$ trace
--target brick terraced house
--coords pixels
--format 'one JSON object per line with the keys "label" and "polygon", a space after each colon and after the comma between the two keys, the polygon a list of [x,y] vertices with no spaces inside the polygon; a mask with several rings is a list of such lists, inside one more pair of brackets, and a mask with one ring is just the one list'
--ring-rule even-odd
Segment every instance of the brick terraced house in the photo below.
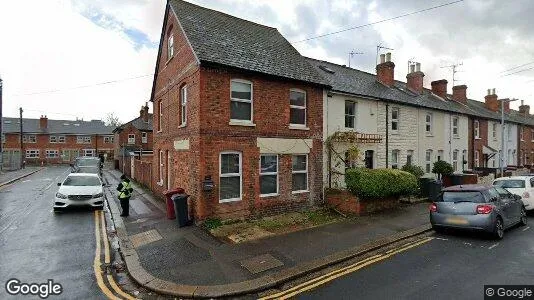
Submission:
{"label": "brick terraced house", "polygon": [[[100,120],[83,121],[79,120],[52,120],[42,115],[39,119],[23,118],[23,157],[27,164],[50,164],[71,163],[76,156],[97,156],[101,154],[111,159],[113,155],[113,127],[107,126]],[[12,118],[4,117],[2,121],[3,133],[2,140],[4,147],[4,163],[6,168],[18,168],[20,164],[20,123],[19,118]]]}
{"label": "brick terraced house", "polygon": [[225,218],[267,214],[282,210],[303,208],[322,202],[322,162],[323,90],[329,86],[317,72],[276,29],[244,20],[182,1],[172,0],[167,4],[162,31],[151,99],[154,104],[154,153],[153,168],[155,193],[160,195],[168,189],[182,186],[191,197],[192,210],[197,219],[217,216]]}

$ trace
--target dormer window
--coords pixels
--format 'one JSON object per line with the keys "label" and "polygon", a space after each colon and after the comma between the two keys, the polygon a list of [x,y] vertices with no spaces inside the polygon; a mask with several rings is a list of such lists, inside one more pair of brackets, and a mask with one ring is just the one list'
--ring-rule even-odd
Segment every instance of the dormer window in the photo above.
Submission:
{"label": "dormer window", "polygon": [[169,60],[173,57],[174,51],[174,47],[173,49],[174,43],[174,39],[172,34],[169,34],[168,39],[168,50],[167,52],[168,56],[167,60]]}

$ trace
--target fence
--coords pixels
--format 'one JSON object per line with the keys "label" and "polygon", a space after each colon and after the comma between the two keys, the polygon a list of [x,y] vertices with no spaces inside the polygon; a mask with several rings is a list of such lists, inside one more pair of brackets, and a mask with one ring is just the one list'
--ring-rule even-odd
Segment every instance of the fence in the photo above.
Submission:
{"label": "fence", "polygon": [[152,190],[152,163],[151,161],[141,160],[137,158],[135,159],[134,160],[134,174],[133,179],[135,180],[142,185]]}
{"label": "fence", "polygon": [[16,170],[21,168],[21,162],[20,151],[18,150],[4,150],[3,154],[2,152],[3,158],[2,162],[3,164],[2,169],[5,170]]}

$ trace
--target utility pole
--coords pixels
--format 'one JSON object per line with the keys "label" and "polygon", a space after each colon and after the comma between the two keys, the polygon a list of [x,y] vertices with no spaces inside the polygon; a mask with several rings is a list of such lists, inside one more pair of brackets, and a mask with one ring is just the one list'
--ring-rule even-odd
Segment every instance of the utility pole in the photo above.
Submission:
{"label": "utility pole", "polygon": [[360,55],[365,53],[361,52],[355,52],[354,50],[350,52],[349,51],[348,66],[350,69],[351,65],[351,58],[355,55]]}
{"label": "utility pole", "polygon": [[21,166],[21,168],[24,168],[24,157],[25,159],[23,140],[23,111],[22,107],[19,108],[20,118],[19,120],[20,124],[20,156],[21,162],[20,160]]}

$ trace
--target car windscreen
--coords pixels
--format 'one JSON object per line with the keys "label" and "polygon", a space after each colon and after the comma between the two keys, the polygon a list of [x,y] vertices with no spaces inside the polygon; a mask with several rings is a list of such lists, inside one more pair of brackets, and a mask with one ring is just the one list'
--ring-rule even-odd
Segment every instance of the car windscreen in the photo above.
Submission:
{"label": "car windscreen", "polygon": [[99,160],[93,159],[81,159],[76,162],[76,165],[81,167],[90,166],[99,166],[100,162]]}
{"label": "car windscreen", "polygon": [[99,171],[100,171],[98,167],[91,166],[89,167],[82,166],[78,168],[77,173],[99,173]]}
{"label": "car windscreen", "polygon": [[511,179],[506,179],[508,180],[498,180],[493,182],[494,187],[495,186],[498,186],[504,188],[525,188],[525,181],[516,179],[515,180]]}
{"label": "car windscreen", "polygon": [[63,184],[63,185],[68,186],[97,186],[101,185],[100,181],[97,177],[91,176],[71,176],[67,177]]}
{"label": "car windscreen", "polygon": [[467,202],[482,203],[486,202],[484,197],[482,193],[478,191],[444,191],[440,196],[438,200],[444,202]]}

